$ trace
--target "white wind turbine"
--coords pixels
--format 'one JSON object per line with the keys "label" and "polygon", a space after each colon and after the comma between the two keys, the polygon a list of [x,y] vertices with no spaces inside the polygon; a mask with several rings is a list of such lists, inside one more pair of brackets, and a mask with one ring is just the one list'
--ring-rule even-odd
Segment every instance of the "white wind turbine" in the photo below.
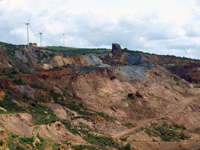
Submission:
{"label": "white wind turbine", "polygon": [[63,48],[65,45],[65,34],[62,34],[63,38]]}
{"label": "white wind turbine", "polygon": [[31,28],[30,24],[31,14],[28,21],[28,22],[23,23],[27,26],[27,44],[29,47],[29,25]]}
{"label": "white wind turbine", "polygon": [[39,32],[40,40],[40,45],[42,48],[42,42],[44,29],[41,33],[41,31],[37,31]]}

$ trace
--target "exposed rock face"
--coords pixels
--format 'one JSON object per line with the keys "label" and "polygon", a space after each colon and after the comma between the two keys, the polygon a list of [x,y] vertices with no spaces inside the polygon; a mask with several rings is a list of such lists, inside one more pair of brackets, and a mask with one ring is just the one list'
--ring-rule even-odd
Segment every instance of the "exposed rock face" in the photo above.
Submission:
{"label": "exposed rock face", "polygon": [[177,67],[172,68],[172,72],[177,75],[191,83],[195,83],[200,84],[200,63],[198,62],[192,62],[194,63],[189,63],[183,66]]}
{"label": "exposed rock face", "polygon": [[[67,149],[64,144],[69,143],[69,145],[83,145],[79,147],[84,149],[84,145],[89,145],[93,146],[93,142],[90,141],[91,135],[102,137],[111,137],[120,145],[130,143],[133,148],[143,150],[148,149],[183,149],[187,146],[193,146],[200,145],[200,135],[196,134],[200,131],[200,89],[189,87],[189,83],[170,72],[168,68],[176,66],[183,69],[177,69],[177,76],[190,75],[193,82],[199,81],[200,64],[198,62],[189,64],[186,60],[180,67],[182,60],[170,57],[156,56],[132,51],[122,51],[119,44],[112,44],[112,52],[107,56],[107,52],[103,54],[95,53],[91,49],[91,54],[83,55],[69,55],[63,52],[52,52],[31,47],[7,45],[0,49],[0,81],[1,86],[0,92],[0,142],[4,135],[1,130],[1,128],[8,131],[8,137],[18,133],[19,137],[14,139],[13,143],[23,136],[34,136],[36,139],[33,144],[34,147],[38,141],[37,134],[45,138],[44,145],[50,139],[57,144],[61,144],[59,149]],[[189,130],[194,132],[189,140],[176,141],[164,142],[158,137],[149,136],[145,129],[152,124],[158,123],[163,126],[164,122],[168,124],[171,131],[176,126],[178,132],[185,128],[184,133],[187,137]],[[18,73],[12,74],[13,69],[9,68],[9,64],[14,66]],[[17,82],[20,76],[24,82],[23,85]],[[177,145],[171,145],[174,143],[182,142],[181,147]],[[109,145],[105,145],[104,149],[112,149]],[[22,109],[27,113],[20,113]],[[27,92],[27,97],[22,95]],[[186,142],[195,142],[190,144]],[[190,147],[186,149],[194,149]],[[100,139],[100,145],[102,144]]]}
{"label": "exposed rock face", "polygon": [[2,49],[0,47],[0,68],[3,68],[10,67],[9,64],[9,62],[8,62],[4,53]]}
{"label": "exposed rock face", "polygon": [[3,100],[5,96],[5,92],[0,88],[0,101],[2,101]]}
{"label": "exposed rock face", "polygon": [[46,106],[51,109],[58,118],[62,119],[66,119],[67,117],[66,111],[64,109],[61,105],[52,103],[50,103]]}
{"label": "exposed rock face", "polygon": [[119,44],[113,43],[112,46],[112,51],[113,57],[119,58],[121,55],[122,54],[121,47]]}

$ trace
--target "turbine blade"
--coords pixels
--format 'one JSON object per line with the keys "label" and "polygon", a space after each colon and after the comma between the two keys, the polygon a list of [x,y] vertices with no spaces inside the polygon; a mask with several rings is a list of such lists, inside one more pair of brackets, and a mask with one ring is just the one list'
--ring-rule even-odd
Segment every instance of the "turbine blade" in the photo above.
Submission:
{"label": "turbine blade", "polygon": [[26,22],[18,22],[21,24],[26,24]]}
{"label": "turbine blade", "polygon": [[45,27],[42,31],[43,34],[45,30]]}
{"label": "turbine blade", "polygon": [[31,17],[31,13],[29,17],[28,23],[30,23]]}
{"label": "turbine blade", "polygon": [[36,37],[32,27],[29,23],[29,25],[31,30],[34,36]]}

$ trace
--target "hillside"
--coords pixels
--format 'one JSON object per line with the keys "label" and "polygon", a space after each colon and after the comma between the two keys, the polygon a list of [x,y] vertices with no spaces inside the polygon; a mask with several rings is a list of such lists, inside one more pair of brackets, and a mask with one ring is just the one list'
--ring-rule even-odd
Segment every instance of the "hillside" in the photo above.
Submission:
{"label": "hillside", "polygon": [[41,150],[58,149],[73,149],[78,150],[82,149],[123,150],[133,149],[140,150],[148,150],[152,149],[159,150],[188,150],[200,148],[200,90],[199,86],[200,82],[200,61],[182,58],[178,58],[169,56],[162,56],[133,51],[121,50],[120,44],[112,44],[112,50],[106,49],[92,49],[61,47],[30,47],[22,45],[14,45],[0,42],[0,147],[12,149],[37,149]]}

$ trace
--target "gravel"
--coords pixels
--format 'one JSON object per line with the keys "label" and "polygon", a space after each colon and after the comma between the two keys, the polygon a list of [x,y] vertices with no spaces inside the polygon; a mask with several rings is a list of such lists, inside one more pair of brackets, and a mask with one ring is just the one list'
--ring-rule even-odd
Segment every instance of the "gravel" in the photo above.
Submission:
{"label": "gravel", "polygon": [[147,72],[147,68],[142,66],[132,65],[134,66],[126,66],[120,67],[117,69],[118,73],[119,73],[124,76],[128,78],[141,79],[146,79],[146,77],[145,73]]}
{"label": "gravel", "polygon": [[110,67],[110,65],[106,64],[103,63],[101,59],[93,55],[87,55],[83,57],[85,58],[84,59],[91,65],[95,65],[93,66],[98,65],[98,67]]}

